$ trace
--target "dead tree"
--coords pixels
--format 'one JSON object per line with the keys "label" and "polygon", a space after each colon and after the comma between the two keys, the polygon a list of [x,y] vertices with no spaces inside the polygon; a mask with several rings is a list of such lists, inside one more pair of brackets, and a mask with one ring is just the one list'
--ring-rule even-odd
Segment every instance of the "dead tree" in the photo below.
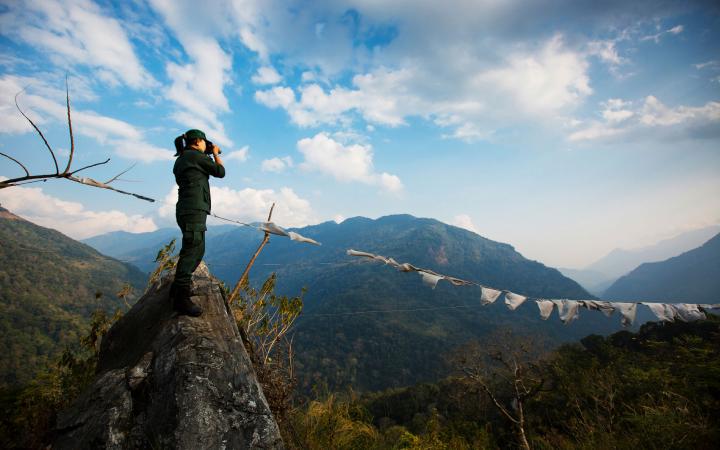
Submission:
{"label": "dead tree", "polygon": [[88,165],[75,170],[71,170],[71,166],[75,150],[71,116],[68,85],[66,80],[66,103],[67,117],[70,140],[70,151],[67,164],[61,173],[55,153],[42,132],[39,128],[20,107],[18,103],[18,97],[22,91],[15,95],[15,104],[19,112],[30,124],[38,134],[51,155],[55,168],[56,172],[36,175],[32,175],[24,164],[18,160],[4,153],[0,152],[0,154],[18,164],[25,171],[25,176],[18,177],[4,180],[0,180],[0,189],[8,188],[30,183],[56,178],[59,179],[67,179],[81,184],[115,191],[123,194],[130,195],[143,200],[154,202],[154,199],[137,194],[118,189],[109,185],[120,176],[130,170],[133,166],[123,171],[105,182],[101,182],[88,177],[80,177],[76,176],[77,173],[86,169],[108,163],[111,160],[108,158],[104,161]]}
{"label": "dead tree", "polygon": [[542,390],[545,384],[544,380],[539,346],[529,338],[523,339],[512,335],[508,332],[488,338],[486,342],[494,342],[489,346],[482,346],[477,342],[467,344],[455,353],[455,363],[465,376],[479,385],[500,413],[513,424],[521,447],[528,450],[530,446],[527,437],[527,418],[526,405],[528,401]]}

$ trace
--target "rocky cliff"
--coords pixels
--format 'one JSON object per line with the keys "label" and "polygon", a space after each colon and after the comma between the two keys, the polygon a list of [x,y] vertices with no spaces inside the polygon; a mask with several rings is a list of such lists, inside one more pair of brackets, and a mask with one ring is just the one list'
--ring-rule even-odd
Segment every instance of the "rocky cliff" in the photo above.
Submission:
{"label": "rocky cliff", "polygon": [[95,382],[73,404],[59,415],[54,449],[104,448],[109,449],[143,448],[212,449],[284,449],[278,427],[271,413],[219,284],[202,263],[193,276],[193,300],[203,308],[204,314],[198,318],[179,316],[172,310],[168,296],[170,279],[166,278],[153,286],[109,331],[102,342]]}

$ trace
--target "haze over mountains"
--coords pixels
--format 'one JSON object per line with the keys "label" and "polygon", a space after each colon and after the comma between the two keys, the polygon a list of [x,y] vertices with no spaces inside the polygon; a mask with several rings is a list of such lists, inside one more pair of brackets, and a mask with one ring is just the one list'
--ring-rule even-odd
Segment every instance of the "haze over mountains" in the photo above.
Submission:
{"label": "haze over mountains", "polygon": [[606,292],[606,297],[624,300],[640,300],[703,303],[720,303],[720,233],[699,247],[664,261],[642,264],[628,274],[618,279]]}
{"label": "haze over mountains", "polygon": [[663,240],[653,245],[635,249],[615,249],[608,254],[583,269],[558,268],[563,274],[575,280],[594,295],[604,296],[606,290],[620,277],[628,273],[643,263],[662,261],[701,246],[714,236],[720,232],[719,224],[683,233],[671,238]]}

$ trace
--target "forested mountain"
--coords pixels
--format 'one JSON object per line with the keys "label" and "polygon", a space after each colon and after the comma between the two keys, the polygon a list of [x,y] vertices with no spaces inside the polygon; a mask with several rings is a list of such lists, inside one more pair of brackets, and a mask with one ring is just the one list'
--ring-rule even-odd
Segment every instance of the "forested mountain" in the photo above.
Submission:
{"label": "forested mountain", "polygon": [[[522,386],[542,380],[542,387],[524,400],[524,428],[530,448],[563,450],[580,449],[717,449],[720,436],[720,319],[712,316],[705,321],[690,323],[647,323],[636,333],[622,331],[606,337],[588,335],[578,343],[567,344],[556,350],[520,359]],[[499,449],[520,448],[517,425],[506,418],[488,396],[478,380],[469,377],[458,367],[455,375],[435,383],[426,383],[359,396],[330,395],[313,402],[296,415],[293,428],[302,430],[293,443],[298,448],[366,448]],[[499,403],[516,418],[518,414],[513,377],[501,364],[493,365],[495,349],[488,349],[488,343],[480,342],[475,348],[479,353],[464,351],[457,355],[458,366],[471,366],[475,362],[487,369],[484,381]],[[514,357],[512,348],[499,353],[506,359]],[[537,343],[525,342],[528,347],[537,347]]]}
{"label": "forested mountain", "polygon": [[651,300],[671,302],[716,303],[720,300],[720,233],[701,246],[695,249],[661,262],[643,264],[625,276],[616,281],[604,294],[608,298],[634,300]]}
{"label": "forested mountain", "polygon": [[[278,275],[277,292],[295,296],[307,287],[304,311],[298,322],[294,341],[299,376],[304,389],[325,381],[332,387],[351,385],[357,389],[377,389],[434,379],[446,373],[444,357],[453,347],[473,338],[481,338],[505,326],[524,333],[536,333],[555,343],[579,338],[591,332],[607,333],[619,329],[619,318],[607,319],[585,311],[579,321],[565,327],[555,315],[545,323],[539,318],[537,306],[531,301],[511,313],[501,302],[485,307],[480,306],[480,289],[476,287],[456,287],[441,281],[435,290],[424,287],[418,274],[400,273],[390,267],[345,255],[348,248],[376,253],[442,273],[533,296],[557,298],[589,298],[589,293],[556,270],[526,259],[509,245],[489,240],[469,231],[434,220],[404,215],[394,215],[373,220],[361,217],[352,218],[340,223],[328,222],[296,230],[322,243],[319,247],[295,242],[274,235],[252,269],[251,282],[256,286],[273,271]],[[205,260],[214,274],[230,284],[235,282],[262,238],[262,233],[248,227],[238,227],[231,231],[208,237]],[[157,252],[157,247],[135,252],[150,260]]]}
{"label": "forested mountain", "polygon": [[0,387],[19,384],[33,378],[37,369],[44,367],[69,343],[74,343],[85,330],[92,314],[98,307],[110,312],[125,305],[116,295],[127,282],[138,291],[144,288],[147,277],[134,266],[120,262],[99,253],[95,250],[68,237],[57,231],[39,226],[25,220],[0,207],[0,340],[4,346],[0,356]]}

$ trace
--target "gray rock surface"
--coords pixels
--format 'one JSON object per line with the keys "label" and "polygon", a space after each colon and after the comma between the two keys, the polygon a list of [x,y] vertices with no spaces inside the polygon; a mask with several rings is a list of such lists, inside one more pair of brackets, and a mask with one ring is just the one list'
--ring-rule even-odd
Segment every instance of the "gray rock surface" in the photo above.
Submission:
{"label": "gray rock surface", "polygon": [[271,413],[219,284],[208,272],[207,266],[202,263],[193,276],[193,300],[203,308],[204,314],[197,318],[177,315],[172,309],[168,296],[172,276],[153,286],[109,331],[102,341],[96,380],[73,404],[59,415],[53,449],[118,449],[141,448],[212,449],[284,449],[278,427]]}

